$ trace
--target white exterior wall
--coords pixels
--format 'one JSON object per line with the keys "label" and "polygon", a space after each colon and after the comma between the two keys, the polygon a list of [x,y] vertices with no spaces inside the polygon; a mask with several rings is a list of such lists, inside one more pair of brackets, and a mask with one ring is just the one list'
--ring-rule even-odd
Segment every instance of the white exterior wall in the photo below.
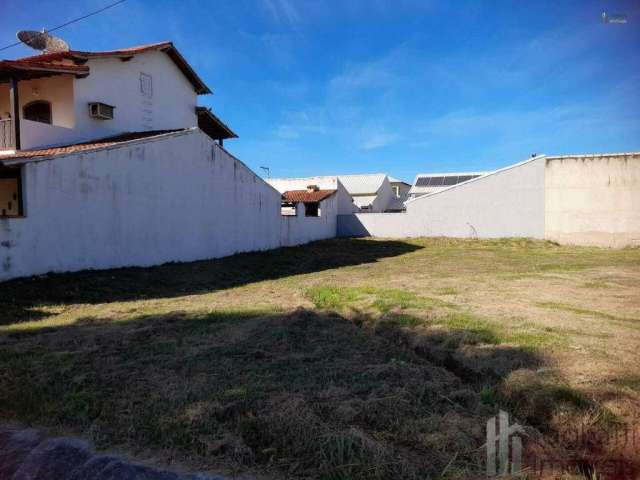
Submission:
{"label": "white exterior wall", "polygon": [[[124,62],[117,58],[92,58],[86,63],[90,68],[90,76],[75,80],[75,112],[77,134],[83,139],[93,139],[123,132],[189,128],[197,125],[196,107],[197,97],[193,86],[166,53],[157,50],[134,55],[129,61]],[[100,120],[91,118],[88,113],[88,102],[102,102],[116,107],[113,120]],[[153,94],[151,98],[144,97],[140,88],[140,73],[145,73],[152,76]]]}
{"label": "white exterior wall", "polygon": [[188,261],[226,256],[238,252],[275,248],[281,244],[280,195],[242,163],[231,156],[203,133],[196,129],[159,138],[27,164],[23,168],[25,218],[0,218],[0,281],[16,277],[45,273],[131,266],[148,266],[173,261]]}
{"label": "white exterior wall", "polygon": [[298,203],[296,208],[297,216],[281,216],[281,242],[282,246],[291,246],[298,245],[321,239],[327,239],[336,237],[337,231],[337,222],[338,198],[336,194],[320,202],[320,217],[306,217],[304,204]]}
{"label": "white exterior wall", "polygon": [[544,157],[533,159],[457,185],[442,191],[407,202],[407,213],[361,214],[339,217],[339,234],[346,236],[360,236],[365,235],[394,238],[428,236],[472,237],[489,238],[517,236],[522,237],[544,238],[545,226]]}
{"label": "white exterior wall", "polygon": [[392,207],[395,198],[395,194],[392,189],[388,177],[385,177],[378,191],[375,199],[372,205],[371,212],[383,212]]}
{"label": "white exterior wall", "polygon": [[546,238],[563,243],[612,247],[620,247],[632,245],[640,245],[640,153],[631,154],[593,155],[558,157],[547,157],[545,182],[546,188]]}
{"label": "white exterior wall", "polygon": [[[89,77],[78,79],[71,75],[64,75],[19,82],[20,112],[24,105],[34,100],[46,100],[52,103],[52,125],[34,122],[21,121],[21,148],[25,149],[91,140],[125,132],[179,129],[197,126],[197,116],[195,111],[197,96],[193,86],[166,53],[157,50],[134,55],[128,62],[115,57],[91,58],[87,63],[90,69]],[[114,120],[99,120],[89,116],[88,106],[89,102],[101,102],[115,107]],[[0,118],[5,118],[10,111],[9,102],[9,89],[7,85],[0,85]],[[140,88],[140,73],[152,76],[153,95],[149,98],[143,95]]]}
{"label": "white exterior wall", "polygon": [[405,202],[408,198],[408,194],[411,188],[411,186],[403,182],[390,182],[393,190],[393,187],[397,187],[399,191],[399,196],[395,198],[398,199],[402,202]]}

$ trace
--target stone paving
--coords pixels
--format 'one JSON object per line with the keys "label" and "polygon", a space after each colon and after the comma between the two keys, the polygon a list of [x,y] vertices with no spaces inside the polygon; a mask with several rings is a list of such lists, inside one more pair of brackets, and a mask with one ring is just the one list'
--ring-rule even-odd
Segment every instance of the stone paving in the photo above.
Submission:
{"label": "stone paving", "polygon": [[230,480],[225,477],[200,473],[179,474],[130,463],[121,457],[95,454],[92,445],[86,441],[72,438],[47,438],[35,430],[14,427],[0,426],[0,479],[5,480],[151,480]]}

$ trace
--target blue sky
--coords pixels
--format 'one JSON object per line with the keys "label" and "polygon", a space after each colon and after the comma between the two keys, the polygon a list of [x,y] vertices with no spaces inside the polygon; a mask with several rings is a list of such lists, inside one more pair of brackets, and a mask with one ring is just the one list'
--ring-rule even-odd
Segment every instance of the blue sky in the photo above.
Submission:
{"label": "blue sky", "polygon": [[[268,165],[274,177],[382,171],[410,181],[417,172],[492,169],[522,160],[534,153],[561,154],[640,150],[640,2],[636,0],[514,1],[362,0],[259,0],[210,1],[127,0],[124,4],[56,32],[78,50],[101,50],[171,39],[215,93],[200,98],[241,136],[224,145],[255,170]],[[0,46],[14,42],[16,30],[48,28],[108,4],[111,0],[0,0]],[[628,24],[602,24],[601,11],[627,14]],[[2,58],[13,58],[30,53],[23,46],[0,52]]]}

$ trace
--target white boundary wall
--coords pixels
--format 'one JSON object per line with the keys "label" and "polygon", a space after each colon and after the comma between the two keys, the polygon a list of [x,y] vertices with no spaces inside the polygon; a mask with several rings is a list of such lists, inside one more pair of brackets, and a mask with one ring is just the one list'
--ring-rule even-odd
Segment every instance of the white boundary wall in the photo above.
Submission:
{"label": "white boundary wall", "polygon": [[[25,218],[0,218],[0,280],[45,273],[133,266],[149,266],[174,261],[188,261],[220,257],[247,251],[263,250],[336,236],[335,207],[327,206],[324,218],[298,218],[294,228],[302,231],[283,235],[283,218],[280,213],[280,194],[197,128],[158,137],[143,139],[93,151],[77,153],[22,165]],[[317,228],[308,228],[314,221]]]}
{"label": "white boundary wall", "polygon": [[281,216],[281,242],[282,246],[291,246],[298,245],[321,239],[335,238],[337,233],[337,224],[338,196],[335,194],[320,202],[320,217],[305,217],[305,205],[301,203],[296,204],[297,216]]}
{"label": "white boundary wall", "polygon": [[545,229],[544,198],[544,157],[540,156],[465,182],[427,196],[420,197],[406,203],[406,212],[381,214],[374,213],[339,216],[338,232],[343,236],[370,236],[394,238],[428,236],[495,238],[512,236],[544,238]]}
{"label": "white boundary wall", "polygon": [[547,157],[545,177],[546,191],[546,237],[562,243],[611,247],[620,247],[632,245],[640,245],[640,153],[622,154],[582,155],[555,157]]}

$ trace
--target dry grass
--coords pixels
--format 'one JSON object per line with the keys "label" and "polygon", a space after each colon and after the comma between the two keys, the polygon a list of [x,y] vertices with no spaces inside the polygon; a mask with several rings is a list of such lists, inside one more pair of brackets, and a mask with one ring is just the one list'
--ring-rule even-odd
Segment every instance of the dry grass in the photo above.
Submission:
{"label": "dry grass", "polygon": [[547,242],[512,239],[489,241],[422,239],[409,241],[333,240],[298,248],[242,255],[215,261],[51,276],[10,282],[0,285],[0,417],[91,437],[102,448],[123,450],[148,459],[217,471],[258,473],[266,478],[467,478],[482,474],[484,425],[502,407],[528,428],[535,445],[554,445],[571,471],[603,475],[599,461],[623,454],[625,467],[637,468],[635,451],[616,451],[605,441],[592,445],[565,436],[580,425],[590,432],[610,432],[638,423],[640,400],[640,249],[612,250],[561,247]]}

